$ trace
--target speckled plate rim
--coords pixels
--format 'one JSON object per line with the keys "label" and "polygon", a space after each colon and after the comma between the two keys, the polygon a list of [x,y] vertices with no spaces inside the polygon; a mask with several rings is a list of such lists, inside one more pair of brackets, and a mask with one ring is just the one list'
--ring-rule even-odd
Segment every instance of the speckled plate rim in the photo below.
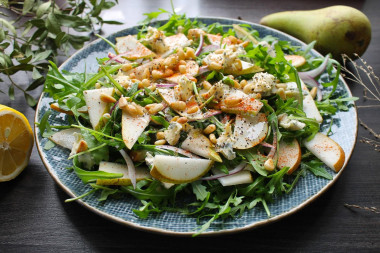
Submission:
{"label": "speckled plate rim", "polygon": [[[353,101],[354,113],[353,118],[355,119],[353,123],[355,128],[355,140],[348,154],[345,154],[345,162],[342,168],[330,182],[329,182],[316,193],[300,204],[281,214],[262,221],[254,222],[249,225],[243,226],[239,228],[227,229],[216,231],[205,231],[199,236],[209,236],[222,235],[236,233],[245,231],[260,227],[264,225],[278,221],[299,211],[314,201],[324,193],[336,182],[343,172],[349,161],[356,144],[358,129],[357,107]],[[124,219],[116,217],[100,210],[79,199],[77,202],[86,208],[100,216],[120,224],[126,225],[138,230],[174,236],[190,236],[194,234],[194,232],[177,232],[154,227],[146,227]],[[77,197],[74,193],[60,181],[57,175],[53,171],[49,164],[43,155],[43,148],[38,140],[38,135],[35,124],[34,132],[37,150],[46,169],[56,183],[71,197]],[[201,16],[192,19],[206,19],[213,20],[216,22],[223,20],[239,23],[257,26],[273,32],[278,33],[295,41],[303,45],[307,45],[305,43],[290,35],[275,29],[251,22],[229,18]],[[97,39],[88,44],[69,57],[59,68],[60,70],[78,54],[83,50],[99,42],[102,39]],[[45,92],[42,92],[37,105],[35,115],[35,122],[38,122],[38,114],[40,110],[41,101]],[[352,94],[347,84],[341,76],[340,78],[349,96],[352,97]],[[131,26],[117,32],[118,33],[137,26]],[[320,53],[313,49],[313,53],[322,56]],[[156,22],[161,22],[166,20],[159,20]],[[114,34],[111,34],[107,37],[110,37]]]}

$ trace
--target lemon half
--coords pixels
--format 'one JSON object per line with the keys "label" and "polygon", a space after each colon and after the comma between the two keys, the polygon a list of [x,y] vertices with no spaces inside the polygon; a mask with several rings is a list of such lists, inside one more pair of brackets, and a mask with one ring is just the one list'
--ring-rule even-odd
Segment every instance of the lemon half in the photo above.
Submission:
{"label": "lemon half", "polygon": [[18,176],[28,164],[34,142],[34,140],[31,127],[28,121],[24,115],[18,111],[4,105],[0,105],[0,182],[11,180]]}

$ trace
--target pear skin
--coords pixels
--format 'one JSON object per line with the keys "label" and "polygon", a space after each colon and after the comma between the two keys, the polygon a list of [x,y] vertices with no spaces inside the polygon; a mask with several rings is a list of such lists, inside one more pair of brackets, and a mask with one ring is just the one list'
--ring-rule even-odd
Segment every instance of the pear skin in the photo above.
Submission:
{"label": "pear skin", "polygon": [[315,49],[325,55],[331,53],[336,60],[341,60],[341,54],[346,54],[350,57],[355,57],[355,54],[362,56],[369,44],[371,39],[371,24],[365,14],[354,8],[346,6],[332,6],[327,8],[305,11],[289,11],[276,13],[266,16],[261,19],[260,24],[274,28],[289,34],[307,43],[317,40]]}

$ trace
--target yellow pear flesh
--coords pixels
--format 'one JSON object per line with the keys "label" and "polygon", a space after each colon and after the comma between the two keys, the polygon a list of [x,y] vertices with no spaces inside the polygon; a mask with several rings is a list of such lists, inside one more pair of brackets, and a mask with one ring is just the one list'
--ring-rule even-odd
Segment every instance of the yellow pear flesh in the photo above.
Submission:
{"label": "yellow pear flesh", "polygon": [[307,43],[317,40],[315,49],[323,54],[331,53],[336,60],[341,60],[341,54],[346,54],[351,57],[354,57],[354,52],[360,56],[364,53],[370,42],[371,38],[371,24],[365,14],[354,8],[346,6],[333,6],[316,10],[294,11],[288,11],[271,14],[262,18],[260,23],[287,33]]}

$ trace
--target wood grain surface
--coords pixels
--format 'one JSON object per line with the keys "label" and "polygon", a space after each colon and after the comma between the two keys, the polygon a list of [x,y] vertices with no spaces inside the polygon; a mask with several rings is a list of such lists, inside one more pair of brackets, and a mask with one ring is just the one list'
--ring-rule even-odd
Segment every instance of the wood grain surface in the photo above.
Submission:
{"label": "wood grain surface", "polygon": [[[35,147],[28,167],[20,176],[11,182],[0,183],[0,252],[144,252],[168,252],[172,251],[223,252],[231,251],[250,252],[272,251],[287,252],[380,252],[380,214],[355,208],[346,208],[345,203],[365,207],[375,207],[380,211],[380,154],[368,145],[359,141],[364,137],[374,138],[363,127],[359,127],[357,144],[350,161],[338,181],[324,194],[314,202],[297,213],[278,222],[245,232],[226,236],[189,238],[167,236],[140,231],[114,223],[95,214],[76,203],[63,203],[67,196],[54,182],[46,170]],[[210,0],[200,1],[173,0],[178,12],[186,12],[188,16],[215,16],[231,18],[241,18],[248,21],[257,22],[265,15],[275,12],[289,10],[314,9],[332,5],[345,4],[359,9],[368,16],[372,24],[372,42],[363,57],[379,76],[380,72],[380,14],[380,1],[328,1],[324,0],[314,1],[294,0],[290,1]],[[143,19],[142,13],[154,11],[159,8],[170,9],[169,0],[152,1],[144,0],[127,1],[119,0],[119,5],[104,13],[104,19],[115,19],[125,22],[124,26],[104,26],[103,33],[107,35],[124,27],[132,26]],[[380,133],[380,107],[368,108],[358,108],[359,118],[376,131]],[[10,101],[6,95],[0,94],[0,103],[10,106],[22,112],[33,123],[35,110],[27,106],[21,94],[17,94],[15,101]],[[349,83],[354,96],[360,97],[357,106],[369,105],[370,101],[362,100],[363,90],[360,86]],[[25,85],[31,80],[21,74],[16,79]],[[6,91],[3,82],[0,89]],[[37,97],[40,89],[33,94]]]}

